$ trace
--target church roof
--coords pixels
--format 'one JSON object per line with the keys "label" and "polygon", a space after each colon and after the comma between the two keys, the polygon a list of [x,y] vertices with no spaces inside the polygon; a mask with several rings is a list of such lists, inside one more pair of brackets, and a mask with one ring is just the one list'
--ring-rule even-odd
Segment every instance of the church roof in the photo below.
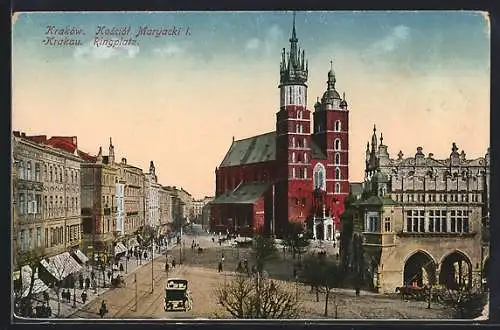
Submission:
{"label": "church roof", "polygon": [[[276,160],[276,131],[267,133],[240,140],[234,141],[225,156],[219,167],[225,167],[251,164]],[[311,144],[312,158],[315,159],[326,159],[326,157],[321,150],[315,143],[311,141],[312,145]]]}
{"label": "church roof", "polygon": [[215,198],[212,202],[212,204],[252,204],[256,202],[266,191],[269,187],[271,183],[253,182],[249,182],[247,183],[241,184],[233,190],[229,190]]}

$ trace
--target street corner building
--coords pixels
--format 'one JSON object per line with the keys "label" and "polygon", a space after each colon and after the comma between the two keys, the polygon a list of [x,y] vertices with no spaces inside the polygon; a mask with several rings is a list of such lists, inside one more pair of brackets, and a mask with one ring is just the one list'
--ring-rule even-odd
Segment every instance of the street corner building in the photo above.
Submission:
{"label": "street corner building", "polygon": [[488,150],[485,156],[475,159],[467,159],[463,149],[459,154],[457,144],[452,142],[451,153],[446,159],[435,159],[432,153],[425,155],[419,146],[415,155],[406,158],[400,150],[396,158],[391,158],[381,135],[379,140],[374,126],[371,142],[367,144],[365,178],[356,200],[352,204],[353,212],[348,212],[353,223],[351,241],[340,254],[348,256],[350,265],[359,269],[361,274],[380,292],[394,292],[397,287],[409,285],[413,286],[438,285],[449,288],[472,287],[486,277],[489,257],[489,206],[490,158]]}
{"label": "street corner building", "polygon": [[287,53],[283,47],[280,66],[280,106],[276,116],[276,130],[274,131],[240,140],[233,139],[232,143],[220,165],[215,169],[216,183],[216,195],[211,204],[211,218],[210,227],[213,232],[233,233],[250,236],[258,232],[281,236],[287,223],[292,221],[301,223],[314,239],[334,240],[335,234],[340,228],[340,217],[344,209],[344,199],[349,195],[348,150],[349,113],[345,95],[341,98],[336,88],[336,78],[331,61],[327,79],[327,88],[321,99],[317,99],[313,112],[307,108],[308,92],[308,64],[304,50],[299,49],[294,19],[290,41],[290,48]]}

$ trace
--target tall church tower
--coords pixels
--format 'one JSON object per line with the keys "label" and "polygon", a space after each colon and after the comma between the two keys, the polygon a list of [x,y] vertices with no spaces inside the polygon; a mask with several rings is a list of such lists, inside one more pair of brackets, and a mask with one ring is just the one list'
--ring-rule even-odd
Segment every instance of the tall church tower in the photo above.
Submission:
{"label": "tall church tower", "polygon": [[344,210],[344,200],[349,193],[349,175],[348,168],[349,142],[348,138],[349,126],[349,112],[347,103],[345,99],[345,92],[341,98],[336,89],[336,77],[333,68],[332,60],[330,70],[328,73],[327,88],[320,101],[319,98],[315,104],[314,119],[314,130],[313,139],[322,150],[327,157],[327,170],[326,181],[327,207],[338,225],[339,218]]}
{"label": "tall church tower", "polygon": [[281,218],[275,220],[277,229],[285,225],[287,221],[305,222],[309,210],[310,196],[312,189],[311,155],[310,112],[306,107],[307,103],[307,89],[308,65],[304,50],[299,49],[295,25],[295,12],[294,14],[292,32],[290,40],[290,49],[288,53],[283,49],[280,67],[280,108],[276,115],[276,130],[277,136],[276,141],[277,179],[275,204],[277,212]]}

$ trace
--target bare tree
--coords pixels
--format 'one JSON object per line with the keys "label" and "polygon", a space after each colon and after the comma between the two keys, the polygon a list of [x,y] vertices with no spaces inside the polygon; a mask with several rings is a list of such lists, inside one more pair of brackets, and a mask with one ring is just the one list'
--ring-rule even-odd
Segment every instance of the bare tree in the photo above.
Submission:
{"label": "bare tree", "polygon": [[29,251],[19,252],[17,256],[17,269],[19,272],[19,279],[14,282],[14,300],[15,306],[18,306],[17,311],[20,315],[27,317],[32,316],[33,298],[34,294],[38,293],[47,289],[44,283],[38,279],[38,270],[43,254],[42,250],[35,251],[31,250]]}
{"label": "bare tree", "polygon": [[273,238],[261,236],[259,235],[254,238],[253,246],[252,247],[255,258],[257,265],[257,272],[262,273],[266,262],[276,256],[277,249]]}
{"label": "bare tree", "polygon": [[340,265],[332,260],[328,260],[326,256],[318,257],[313,256],[306,260],[304,270],[302,273],[302,279],[316,289],[316,298],[319,302],[319,287],[325,292],[325,301],[324,316],[328,317],[328,306],[330,295],[333,289],[341,285],[344,277],[344,273]]}
{"label": "bare tree", "polygon": [[440,300],[444,304],[452,309],[456,318],[463,319],[472,319],[481,315],[482,310],[486,303],[488,294],[477,289],[458,288],[460,289],[443,289],[435,294],[440,294]]}
{"label": "bare tree", "polygon": [[299,316],[300,306],[296,295],[291,288],[272,280],[261,278],[259,275],[255,278],[249,277],[242,275],[238,275],[235,279],[215,289],[215,291],[218,301],[233,317],[241,319],[271,319],[296,318]]}
{"label": "bare tree", "polygon": [[286,228],[285,235],[283,240],[283,244],[287,247],[291,249],[292,253],[292,257],[294,260],[297,253],[300,260],[300,256],[304,253],[306,249],[309,245],[309,241],[303,232],[303,228],[301,224],[296,222],[289,222]]}

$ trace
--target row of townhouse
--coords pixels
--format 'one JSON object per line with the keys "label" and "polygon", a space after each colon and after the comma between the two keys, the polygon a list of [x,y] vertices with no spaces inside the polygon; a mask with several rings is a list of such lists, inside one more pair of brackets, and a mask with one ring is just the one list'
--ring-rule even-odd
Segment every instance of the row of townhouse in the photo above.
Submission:
{"label": "row of townhouse", "polygon": [[12,137],[12,226],[13,260],[15,267],[20,267],[19,256],[32,252],[44,257],[49,257],[79,251],[91,258],[101,255],[111,256],[138,244],[138,234],[147,226],[154,227],[158,235],[166,233],[175,219],[185,219],[189,211],[186,207],[192,198],[185,190],[159,184],[154,164],[152,160],[148,172],[127,163],[126,157],[116,162],[114,147],[110,138],[108,155],[103,155],[102,149],[94,156],[78,149],[77,137],[48,137],[44,135],[31,136],[15,131]]}

